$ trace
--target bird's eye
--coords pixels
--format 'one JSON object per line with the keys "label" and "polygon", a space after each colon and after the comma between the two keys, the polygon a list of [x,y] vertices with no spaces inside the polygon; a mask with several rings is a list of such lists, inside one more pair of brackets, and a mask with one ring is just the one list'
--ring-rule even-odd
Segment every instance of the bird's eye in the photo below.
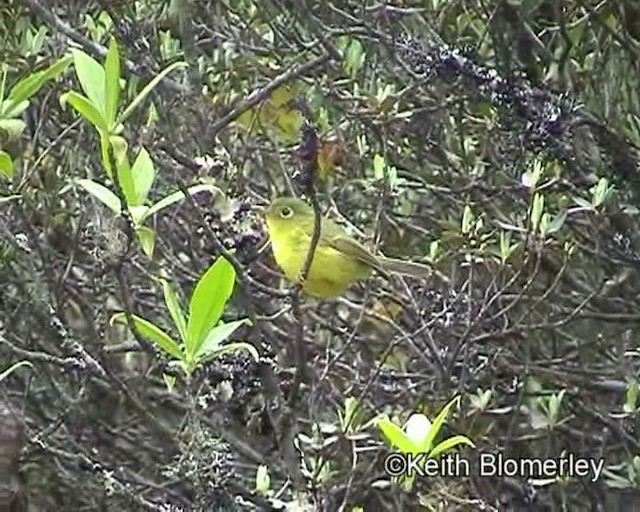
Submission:
{"label": "bird's eye", "polygon": [[287,207],[283,207],[281,210],[281,217],[284,218],[290,218],[293,214],[293,212],[291,208]]}

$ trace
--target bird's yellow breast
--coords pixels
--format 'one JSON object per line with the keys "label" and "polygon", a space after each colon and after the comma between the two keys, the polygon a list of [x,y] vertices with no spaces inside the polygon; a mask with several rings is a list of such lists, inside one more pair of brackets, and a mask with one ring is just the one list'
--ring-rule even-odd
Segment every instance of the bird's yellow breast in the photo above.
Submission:
{"label": "bird's yellow breast", "polygon": [[[365,278],[371,273],[370,267],[348,255],[334,249],[321,239],[316,247],[312,263],[302,289],[310,295],[318,297],[332,297],[340,295],[350,284],[357,280]],[[312,237],[302,228],[295,227],[283,233],[281,229],[270,230],[270,239],[275,260],[288,279],[294,282],[298,282],[307,257]]]}

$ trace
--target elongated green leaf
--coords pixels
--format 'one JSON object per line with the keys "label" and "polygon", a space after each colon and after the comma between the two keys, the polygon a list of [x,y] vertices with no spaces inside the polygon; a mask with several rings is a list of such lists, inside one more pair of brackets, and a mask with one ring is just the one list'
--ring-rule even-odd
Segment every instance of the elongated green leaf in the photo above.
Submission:
{"label": "elongated green leaf", "polygon": [[554,218],[550,224],[548,230],[548,234],[552,234],[560,230],[564,224],[567,218],[568,210],[565,209],[557,215]]}
{"label": "elongated green leaf", "polygon": [[100,111],[88,98],[74,91],[70,91],[62,95],[62,101],[67,102],[80,114],[94,126],[100,133],[108,133],[108,126],[103,114]]}
{"label": "elongated green leaf", "polygon": [[353,39],[348,46],[344,54],[344,58],[343,67],[350,76],[354,77],[362,67],[365,61],[366,55],[362,44],[359,40]]}
{"label": "elongated green leaf", "polygon": [[593,209],[593,205],[587,200],[581,197],[573,197],[574,202],[579,206],[587,210],[591,210]]}
{"label": "elongated green leaf", "polygon": [[195,288],[190,302],[187,332],[186,353],[193,357],[209,332],[219,321],[225,306],[233,291],[235,280],[235,268],[223,257],[219,257],[200,279]]}
{"label": "elongated green leaf", "polygon": [[104,204],[115,213],[119,213],[121,210],[121,204],[119,198],[110,190],[104,186],[98,183],[88,179],[79,179],[76,183]]}
{"label": "elongated green leaf", "polygon": [[41,50],[44,44],[45,39],[47,35],[47,27],[41,26],[33,37],[34,38],[30,38],[29,45],[29,52],[33,55],[38,54]]}
{"label": "elongated green leaf", "polygon": [[105,72],[102,66],[94,59],[82,51],[75,49],[72,52],[75,71],[78,79],[85,94],[102,115],[106,120],[105,80]]}
{"label": "elongated green leaf", "polygon": [[384,177],[384,170],[386,165],[384,156],[377,153],[374,157],[373,162],[374,178],[381,181]]}
{"label": "elongated green leaf", "polygon": [[118,123],[124,123],[137,107],[165,76],[175,69],[187,66],[186,62],[175,62],[162,71],[148,83],[125,110],[119,118]]}
{"label": "elongated green leaf", "polygon": [[49,80],[54,78],[65,70],[72,61],[72,56],[66,56],[61,59],[45,70],[34,73],[16,83],[13,87],[8,97],[8,103],[2,113],[8,117],[14,117],[20,113],[26,106],[21,110],[17,107],[21,104],[28,105],[28,100],[39,91],[40,88]]}
{"label": "elongated green leaf", "polygon": [[201,355],[198,361],[200,364],[214,359],[228,353],[237,352],[241,350],[247,350],[256,361],[259,360],[259,355],[256,349],[250,344],[241,342],[237,342],[224,345],[210,351]]}
{"label": "elongated green leaf", "polygon": [[153,254],[155,246],[155,236],[156,234],[154,230],[148,227],[144,226],[139,226],[134,229],[144,252],[149,258],[153,258]]}
{"label": "elongated green leaf", "polygon": [[0,374],[0,383],[6,378],[19,368],[21,367],[28,366],[32,368],[33,368],[33,365],[28,361],[19,361],[11,366],[6,370],[1,373]]}
{"label": "elongated green leaf", "polygon": [[132,177],[135,190],[135,205],[143,205],[147,198],[147,196],[155,178],[155,170],[153,162],[145,148],[141,147],[140,151],[137,156],[132,168]]}
{"label": "elongated green leaf", "polygon": [[171,284],[164,278],[162,282],[165,302],[175,325],[182,339],[183,343],[187,340],[187,335],[186,320],[175,291]]}
{"label": "elongated green leaf", "polygon": [[268,471],[268,467],[265,465],[259,465],[256,473],[255,484],[255,488],[258,493],[265,496],[267,492],[270,488],[271,480]]}
{"label": "elongated green leaf", "polygon": [[423,446],[420,447],[420,451],[429,452],[433,448],[433,443],[449,413],[450,409],[459,402],[460,399],[459,396],[453,398],[440,412],[434,420],[427,436],[425,439]]}
{"label": "elongated green leaf", "polygon": [[114,156],[116,160],[116,163],[118,163],[127,156],[128,146],[127,140],[120,136],[111,135],[108,139],[110,144],[113,148]]}
{"label": "elongated green leaf", "polygon": [[55,78],[65,71],[73,61],[73,55],[67,54],[44,71],[45,79],[48,80]]}
{"label": "elongated green leaf", "polygon": [[44,73],[41,71],[30,75],[17,82],[11,90],[7,99],[3,104],[2,113],[3,117],[13,117],[21,112],[13,112],[16,107],[22,103],[28,106],[28,100],[39,88],[44,83],[41,79]]}
{"label": "elongated green leaf", "polygon": [[221,324],[211,329],[202,343],[199,347],[196,347],[194,356],[196,360],[198,360],[221,346],[223,342],[227,340],[241,325],[250,325],[250,321],[247,319],[244,319]]}
{"label": "elongated green leaf", "polygon": [[110,129],[114,127],[116,121],[117,111],[120,94],[120,59],[118,46],[114,38],[111,37],[105,63],[105,70],[106,116]]}
{"label": "elongated green leaf", "polygon": [[[151,322],[145,319],[132,314],[131,317],[139,334],[143,337],[150,340],[160,347],[163,351],[176,359],[183,360],[183,355],[178,344],[166,333],[161,329]],[[110,324],[119,323],[127,325],[126,315],[123,313],[117,313],[111,317]]]}
{"label": "elongated green leaf", "polygon": [[387,415],[383,415],[376,420],[376,425],[391,446],[397,449],[402,453],[407,454],[416,452],[416,448],[404,432],[401,427],[392,422]]}
{"label": "elongated green leaf", "polygon": [[19,116],[22,112],[28,108],[30,102],[26,100],[18,103],[12,104],[11,100],[6,100],[0,104],[0,118],[9,119],[15,118]]}
{"label": "elongated green leaf", "polygon": [[475,219],[473,212],[470,206],[466,204],[463,212],[462,225],[462,233],[466,234],[470,232],[472,224]]}
{"label": "elongated green leaf", "polygon": [[[142,222],[154,214],[167,207],[183,199],[184,195],[181,190],[172,193],[150,206],[142,218],[140,222]],[[208,191],[215,195],[218,194],[222,194],[222,191],[218,188],[210,184],[200,184],[189,187],[187,190],[191,196],[204,191]]]}
{"label": "elongated green leaf", "polygon": [[109,155],[110,142],[109,137],[107,132],[100,133],[100,139],[101,155],[104,168],[107,175],[110,179],[113,179],[113,171],[111,163],[111,159]]}
{"label": "elongated green leaf", "polygon": [[13,178],[14,172],[14,168],[12,160],[10,156],[5,152],[0,150],[0,176],[4,176],[10,180]]}
{"label": "elongated green leaf", "polygon": [[118,181],[127,202],[127,206],[136,206],[135,195],[135,188],[131,169],[127,155],[128,145],[125,139],[119,136],[110,136],[110,140],[116,163],[118,177]]}
{"label": "elongated green leaf", "polygon": [[135,192],[131,170],[129,164],[128,159],[123,159],[118,167],[118,179],[126,200],[128,206],[135,206]]}
{"label": "elongated green leaf", "polygon": [[473,447],[475,447],[474,443],[469,439],[465,436],[460,435],[456,435],[446,439],[437,445],[429,454],[429,458],[434,458],[442,453],[447,451],[461,444],[467,445]]}
{"label": "elongated green leaf", "polygon": [[541,219],[544,212],[544,205],[545,199],[543,195],[536,193],[533,200],[533,204],[530,217],[533,229],[537,231]]}

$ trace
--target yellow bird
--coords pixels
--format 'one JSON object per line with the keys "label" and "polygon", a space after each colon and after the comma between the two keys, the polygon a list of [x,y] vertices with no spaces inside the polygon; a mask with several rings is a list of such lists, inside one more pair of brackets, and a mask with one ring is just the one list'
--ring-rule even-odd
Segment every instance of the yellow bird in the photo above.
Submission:
{"label": "yellow bird", "polygon": [[[308,274],[303,284],[303,290],[309,295],[323,298],[340,296],[352,282],[369,277],[373,268],[384,274],[391,272],[413,277],[428,277],[433,271],[425,265],[374,255],[352,237],[339,225],[330,219],[323,216],[321,220],[320,235]],[[314,211],[311,205],[298,198],[282,197],[274,199],[264,214],[275,261],[290,281],[299,282],[314,232]]]}

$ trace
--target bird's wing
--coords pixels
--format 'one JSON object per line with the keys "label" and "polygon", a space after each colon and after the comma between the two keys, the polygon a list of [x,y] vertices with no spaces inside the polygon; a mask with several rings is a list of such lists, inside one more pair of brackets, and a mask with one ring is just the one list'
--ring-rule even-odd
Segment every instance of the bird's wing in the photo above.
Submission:
{"label": "bird's wing", "polygon": [[347,236],[335,235],[333,236],[328,236],[323,238],[330,246],[341,253],[349,255],[358,260],[376,269],[380,269],[380,263],[375,256],[371,254],[368,250],[354,239]]}
{"label": "bird's wing", "polygon": [[[321,240],[332,248],[378,270],[383,270],[381,265],[377,258],[361,244],[349,235],[344,228],[329,218],[323,217],[321,220],[321,232],[320,236]],[[308,234],[311,239],[313,232],[313,223]]]}

